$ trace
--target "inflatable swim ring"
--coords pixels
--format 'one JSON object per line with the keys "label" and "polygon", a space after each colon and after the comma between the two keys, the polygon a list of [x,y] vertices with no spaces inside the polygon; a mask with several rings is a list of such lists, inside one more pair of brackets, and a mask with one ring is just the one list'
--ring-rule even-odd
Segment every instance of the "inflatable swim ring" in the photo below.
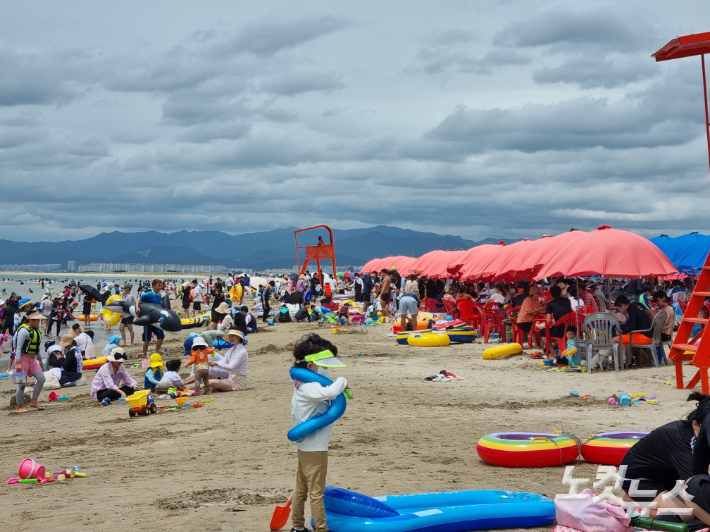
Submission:
{"label": "inflatable swim ring", "polygon": [[18,310],[24,312],[29,311],[34,309],[34,302],[29,298],[24,298],[19,301],[18,306]]}
{"label": "inflatable swim ring", "polygon": [[450,343],[450,339],[448,335],[444,333],[432,332],[427,332],[423,333],[418,333],[407,336],[407,343],[411,346],[438,347],[448,346]]}
{"label": "inflatable swim ring", "polygon": [[[104,308],[102,312],[106,325],[110,327],[117,325],[121,321],[122,315],[118,313],[116,313]],[[106,304],[111,303],[115,301],[122,301],[121,297],[116,295],[112,295],[107,299]]]}
{"label": "inflatable swim ring", "polygon": [[522,346],[517,343],[511,343],[489,348],[485,350],[482,355],[483,359],[490,360],[499,358],[519,354],[522,350]]}
{"label": "inflatable swim ring", "polygon": [[[89,317],[89,321],[96,321],[99,319],[98,316],[99,315],[90,315]],[[85,317],[83,314],[78,317],[71,316],[75,319],[81,321],[85,321]]]}
{"label": "inflatable swim ring", "polygon": [[471,343],[478,337],[479,333],[471,327],[466,327],[466,328],[441,331],[436,331],[426,330],[414,332],[410,331],[402,333],[401,332],[396,335],[396,342],[401,345],[408,345],[407,341],[410,335],[432,332],[439,334],[446,334],[452,343]]}
{"label": "inflatable swim ring", "polygon": [[508,467],[542,467],[562,465],[576,460],[579,454],[579,450],[576,442],[573,438],[561,434],[512,432],[494,433],[485,436],[478,441],[477,452],[480,458],[489,464]]}
{"label": "inflatable swim ring", "polygon": [[332,486],[326,486],[323,499],[329,528],[341,532],[386,532],[433,531],[460,532],[485,529],[542,527],[551,523],[556,519],[554,501],[546,496],[520,492],[481,490],[372,497]]}
{"label": "inflatable swim ring", "polygon": [[[340,393],[331,403],[330,407],[324,414],[317,416],[297,425],[290,430],[287,435],[289,440],[295,442],[299,441],[307,435],[333,423],[343,415],[346,409],[346,400],[344,394]],[[316,382],[324,386],[328,386],[334,383],[331,380],[310,370],[302,368],[291,368],[289,373],[292,380],[296,380],[307,383],[312,382]]]}
{"label": "inflatable swim ring", "polygon": [[241,299],[243,292],[242,286],[239,284],[237,284],[230,289],[229,294],[229,298],[230,298],[232,302],[237,302]]}
{"label": "inflatable swim ring", "polygon": [[104,356],[93,359],[88,359],[83,361],[83,370],[93,370],[98,369],[107,362],[107,357]]}
{"label": "inflatable swim ring", "polygon": [[649,434],[646,432],[606,432],[592,435],[589,440],[582,441],[582,455],[585,460],[592,463],[606,465],[614,465],[619,466],[626,452],[642,438]]}
{"label": "inflatable swim ring", "polygon": [[[425,320],[418,318],[417,321],[417,330],[424,332],[424,331],[429,332],[432,324],[431,320]],[[400,324],[396,324],[392,326],[390,331],[394,334],[398,334],[402,332]],[[413,331],[408,331],[411,332]]]}
{"label": "inflatable swim ring", "polygon": [[433,330],[442,330],[455,328],[460,327],[467,327],[467,322],[460,320],[453,320],[449,321],[440,321],[433,325]]}

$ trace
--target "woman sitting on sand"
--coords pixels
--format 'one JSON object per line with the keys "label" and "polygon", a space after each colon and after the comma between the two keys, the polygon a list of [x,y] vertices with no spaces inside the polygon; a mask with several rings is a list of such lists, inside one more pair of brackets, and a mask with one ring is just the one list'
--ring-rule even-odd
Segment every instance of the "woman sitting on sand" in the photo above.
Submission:
{"label": "woman sitting on sand", "polygon": [[108,405],[112,401],[132,395],[137,387],[136,381],[131,377],[123,366],[123,362],[127,361],[127,356],[123,348],[115,347],[107,357],[107,363],[100,367],[96,374],[92,383],[90,397],[101,401],[104,406]]}
{"label": "woman sitting on sand", "polygon": [[228,372],[227,378],[219,379],[210,379],[209,383],[212,390],[221,391],[233,391],[244,390],[246,387],[246,380],[248,372],[248,354],[244,345],[245,337],[241,331],[235,328],[231,328],[228,332],[226,336],[227,341],[234,345],[224,355],[224,359],[219,361],[209,361],[210,369],[219,369]]}
{"label": "woman sitting on sand", "polygon": [[[647,502],[655,501],[656,507],[651,512],[651,516],[655,517],[659,508],[692,508],[694,515],[706,524],[710,524],[710,477],[707,473],[710,462],[710,395],[693,392],[688,396],[688,401],[697,401],[695,410],[686,416],[685,420],[671,422],[656,429],[636,443],[626,454],[622,460],[621,467],[626,466],[622,488],[624,493],[622,498],[626,501]],[[662,496],[673,490],[678,480],[685,482],[685,491],[693,497],[693,503],[677,496],[666,501]],[[637,493],[644,490],[652,491],[654,495]],[[687,521],[693,518],[689,515],[683,518]]]}

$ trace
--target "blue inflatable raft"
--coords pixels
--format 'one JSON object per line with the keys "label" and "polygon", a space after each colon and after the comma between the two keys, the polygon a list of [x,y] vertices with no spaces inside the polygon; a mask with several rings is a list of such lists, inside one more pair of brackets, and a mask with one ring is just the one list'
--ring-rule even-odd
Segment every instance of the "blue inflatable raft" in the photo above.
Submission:
{"label": "blue inflatable raft", "polygon": [[462,532],[476,530],[546,526],[555,520],[555,502],[546,496],[520,492],[481,490],[389,496],[372,498],[355,492],[327,485],[324,495],[328,527],[331,532]]}

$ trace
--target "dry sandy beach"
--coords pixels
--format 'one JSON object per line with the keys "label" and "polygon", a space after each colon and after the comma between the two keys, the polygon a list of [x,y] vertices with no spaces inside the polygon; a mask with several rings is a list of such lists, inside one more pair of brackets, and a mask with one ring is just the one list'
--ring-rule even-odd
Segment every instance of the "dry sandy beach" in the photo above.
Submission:
{"label": "dry sandy beach", "polygon": [[[292,424],[290,409],[292,390],[288,375],[292,345],[301,335],[317,330],[312,324],[291,323],[274,326],[249,336],[250,371],[247,391],[213,394],[213,401],[200,410],[191,408],[130,419],[124,402],[104,407],[88,397],[89,386],[60,390],[72,398],[67,404],[52,403],[46,411],[16,416],[8,406],[15,389],[10,379],[0,380],[1,411],[0,446],[3,452],[2,480],[17,476],[17,466],[24,457],[32,457],[51,471],[78,465],[89,477],[42,485],[4,485],[0,518],[11,530],[85,530],[266,531],[275,505],[284,503],[294,483],[297,449],[285,437]],[[686,414],[691,406],[684,402],[688,394],[665,383],[673,379],[673,367],[587,374],[545,372],[526,355],[491,361],[481,359],[483,344],[422,348],[397,345],[384,326],[369,328],[369,333],[334,334],[320,331],[336,343],[348,368],[332,372],[346,377],[354,397],[334,431],[331,443],[328,483],[373,495],[476,489],[520,490],[552,495],[567,491],[561,483],[563,468],[509,469],[485,465],[476,455],[476,441],[486,433],[503,430],[550,432],[563,429],[581,437],[608,430],[649,430]],[[623,407],[607,405],[606,398],[619,392],[655,394],[659,402]],[[444,368],[465,378],[461,381],[432,383],[423,378]],[[182,343],[190,331],[185,331],[165,342],[171,356],[183,358]],[[597,467],[581,462],[575,476],[594,477]],[[570,389],[595,396],[591,401],[569,397]],[[131,359],[141,356],[138,344],[128,349]],[[130,369],[131,374],[142,384],[142,370]],[[157,400],[158,404],[174,405],[175,400]],[[47,392],[42,392],[41,403],[47,405]]]}

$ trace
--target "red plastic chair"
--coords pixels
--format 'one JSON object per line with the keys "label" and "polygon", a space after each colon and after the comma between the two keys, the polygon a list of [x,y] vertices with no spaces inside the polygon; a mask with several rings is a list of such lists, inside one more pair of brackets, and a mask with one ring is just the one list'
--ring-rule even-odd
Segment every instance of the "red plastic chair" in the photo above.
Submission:
{"label": "red plastic chair", "polygon": [[517,318],[512,316],[513,313],[520,312],[521,306],[513,307],[509,305],[509,306],[505,308],[504,313],[506,319],[510,319],[512,328],[512,341],[515,343],[519,343],[522,347],[524,336],[523,332],[517,325]]}
{"label": "red plastic chair", "polygon": [[[566,341],[566,330],[568,326],[576,324],[578,319],[576,313],[572,312],[564,316],[559,320],[551,324],[547,324],[546,329],[546,342],[545,340],[546,355],[549,359],[550,351],[550,345],[553,340],[558,342],[558,347],[560,352],[565,349]],[[564,325],[561,337],[552,337],[550,333],[552,327],[558,326],[559,325]]]}
{"label": "red plastic chair", "polygon": [[438,308],[439,304],[435,299],[431,298],[426,298],[425,300],[425,304],[428,311],[434,313],[439,313],[442,311]]}
{"label": "red plastic chair", "polygon": [[488,344],[489,334],[495,330],[499,332],[501,338],[503,338],[504,332],[504,328],[501,315],[498,311],[492,311],[484,308],[482,311],[482,321],[481,325],[482,329],[482,334],[484,338],[484,343]]}
{"label": "red plastic chair", "polygon": [[460,312],[460,319],[473,327],[477,329],[480,327],[481,319],[481,315],[476,304],[468,300],[462,299],[456,302],[458,309]]}
{"label": "red plastic chair", "polygon": [[451,303],[451,302],[444,298],[442,301],[446,310],[447,314],[451,315],[454,319],[457,319],[458,317],[459,312],[457,307],[455,303]]}

